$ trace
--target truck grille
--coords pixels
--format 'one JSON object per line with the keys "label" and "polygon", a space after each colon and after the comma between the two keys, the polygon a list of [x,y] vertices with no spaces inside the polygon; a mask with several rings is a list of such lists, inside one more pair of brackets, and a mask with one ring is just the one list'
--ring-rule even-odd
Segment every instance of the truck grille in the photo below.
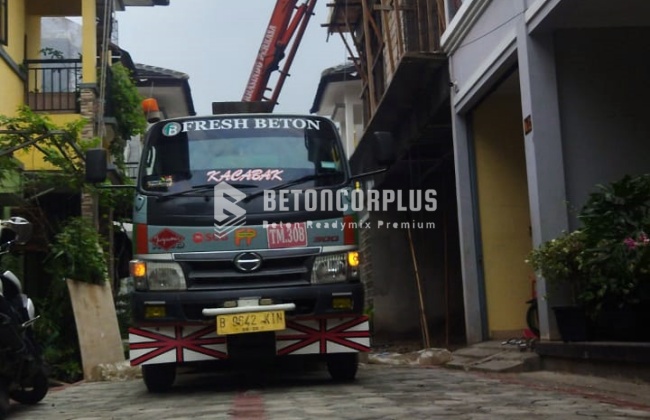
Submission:
{"label": "truck grille", "polygon": [[262,263],[258,270],[251,272],[242,272],[235,267],[233,259],[242,252],[175,254],[175,260],[181,263],[185,272],[188,284],[188,290],[231,290],[251,288],[277,287],[306,285],[310,284],[311,269],[315,256],[320,251],[317,247],[297,250],[266,250],[254,251],[262,257]]}

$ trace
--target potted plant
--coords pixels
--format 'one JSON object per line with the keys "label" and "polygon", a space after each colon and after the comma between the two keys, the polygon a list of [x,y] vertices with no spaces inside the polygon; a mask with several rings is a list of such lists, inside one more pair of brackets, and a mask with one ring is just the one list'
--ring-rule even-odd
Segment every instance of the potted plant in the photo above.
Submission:
{"label": "potted plant", "polygon": [[580,299],[583,286],[586,280],[581,269],[581,256],[585,249],[584,234],[580,229],[572,232],[563,232],[558,237],[544,243],[538,248],[531,252],[527,261],[537,273],[546,279],[550,293],[567,293],[570,297],[572,304],[551,307],[555,314],[560,334],[564,341],[583,341],[587,339],[587,322],[585,309]]}
{"label": "potted plant", "polygon": [[[645,326],[650,320],[649,304],[650,300],[650,195],[650,175],[626,176],[620,180],[607,185],[601,185],[591,194],[578,216],[582,225],[580,229],[560,236],[543,244],[531,253],[529,260],[534,269],[544,277],[552,287],[569,287],[574,301],[588,314],[591,338],[597,339],[646,341],[650,339],[650,334]],[[562,330],[557,310],[555,310],[558,327]]]}
{"label": "potted plant", "polygon": [[582,254],[581,270],[585,275],[586,281],[581,290],[581,299],[589,311],[594,323],[596,338],[628,340],[650,340],[650,334],[645,326],[650,320],[650,312],[647,305],[650,301],[650,239],[647,235],[650,231],[650,173],[638,176],[626,176],[620,180],[607,185],[600,185],[589,197],[579,216],[585,235],[585,249]]}

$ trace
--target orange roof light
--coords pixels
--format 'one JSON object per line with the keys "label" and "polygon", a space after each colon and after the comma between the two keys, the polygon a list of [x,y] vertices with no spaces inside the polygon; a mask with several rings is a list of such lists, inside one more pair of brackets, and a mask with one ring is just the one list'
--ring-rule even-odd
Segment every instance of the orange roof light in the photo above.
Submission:
{"label": "orange roof light", "polygon": [[156,99],[154,98],[147,98],[142,101],[142,105],[143,111],[147,114],[151,113],[152,112],[158,112],[159,110],[158,104]]}

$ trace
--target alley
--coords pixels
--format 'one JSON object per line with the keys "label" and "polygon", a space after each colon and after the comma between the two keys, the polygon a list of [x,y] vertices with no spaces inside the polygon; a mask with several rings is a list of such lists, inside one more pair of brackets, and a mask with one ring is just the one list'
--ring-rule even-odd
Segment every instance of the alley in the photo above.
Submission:
{"label": "alley", "polygon": [[[9,419],[132,419],[283,419],[436,419],[440,418],[463,419],[603,419],[650,418],[650,399],[644,391],[649,386],[629,384],[634,391],[626,394],[623,386],[615,385],[615,392],[596,391],[588,387],[589,379],[579,378],[580,386],[550,381],[548,375],[490,375],[439,368],[362,365],[356,382],[349,384],[333,384],[325,371],[316,371],[288,375],[254,372],[231,374],[185,374],[180,376],[176,386],[168,395],[147,394],[142,381],[81,383],[52,391],[41,404],[32,407],[14,406]],[[596,384],[605,382],[591,378]]]}

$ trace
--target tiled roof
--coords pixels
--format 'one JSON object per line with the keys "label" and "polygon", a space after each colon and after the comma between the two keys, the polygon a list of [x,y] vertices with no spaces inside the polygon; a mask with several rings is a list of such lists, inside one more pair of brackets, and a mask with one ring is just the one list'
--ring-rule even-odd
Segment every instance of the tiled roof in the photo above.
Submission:
{"label": "tiled roof", "polygon": [[143,78],[157,78],[161,77],[166,78],[173,78],[183,80],[188,80],[190,76],[185,73],[173,70],[155,66],[148,65],[137,63],[135,63],[135,67],[137,71],[137,76]]}

